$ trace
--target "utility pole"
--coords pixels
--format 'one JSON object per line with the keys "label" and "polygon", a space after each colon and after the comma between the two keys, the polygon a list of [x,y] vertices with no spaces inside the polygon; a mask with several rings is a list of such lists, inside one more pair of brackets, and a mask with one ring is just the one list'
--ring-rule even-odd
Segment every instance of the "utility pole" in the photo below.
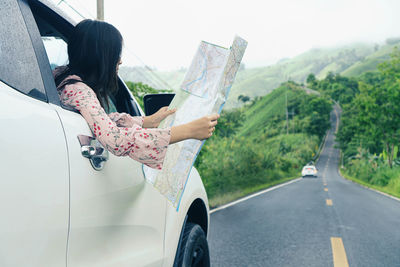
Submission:
{"label": "utility pole", "polygon": [[[293,117],[295,113],[294,114],[293,108],[291,112],[288,111],[288,106],[287,91],[285,93],[286,113],[286,129],[287,129],[286,133],[288,136],[289,132],[289,115],[293,116],[292,117],[292,121],[293,119]],[[294,125],[292,122],[293,126],[293,134],[294,132]]]}
{"label": "utility pole", "polygon": [[288,110],[287,95],[287,90],[285,94],[286,100],[286,122],[287,134],[286,132],[287,136],[289,133],[289,131],[288,126],[289,128],[288,123],[288,115],[289,117]]}
{"label": "utility pole", "polygon": [[295,133],[295,129],[294,116],[295,114],[293,108],[290,113],[288,114],[292,116],[292,125],[293,135]]}
{"label": "utility pole", "polygon": [[104,0],[97,0],[97,20],[105,21],[104,20]]}

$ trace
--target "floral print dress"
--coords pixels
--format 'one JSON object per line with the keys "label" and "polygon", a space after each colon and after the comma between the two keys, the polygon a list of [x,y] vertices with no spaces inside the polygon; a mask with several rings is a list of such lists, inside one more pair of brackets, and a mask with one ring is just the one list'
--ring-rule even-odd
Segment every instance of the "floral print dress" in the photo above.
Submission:
{"label": "floral print dress", "polygon": [[63,80],[57,88],[62,103],[79,111],[85,119],[97,140],[109,151],[117,156],[128,156],[152,168],[161,169],[170,139],[171,135],[171,128],[160,129],[156,128],[142,128],[144,117],[141,116],[133,117],[126,113],[121,113],[115,112],[107,114],[101,105],[94,91],[83,82],[79,82],[65,85],[66,81],[70,79],[81,80],[80,76],[70,75]]}

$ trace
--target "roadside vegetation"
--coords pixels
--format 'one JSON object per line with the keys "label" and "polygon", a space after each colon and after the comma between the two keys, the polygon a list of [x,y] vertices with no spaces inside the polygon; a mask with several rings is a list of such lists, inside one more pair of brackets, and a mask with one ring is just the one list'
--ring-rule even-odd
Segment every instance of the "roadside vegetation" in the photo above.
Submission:
{"label": "roadside vegetation", "polygon": [[[293,82],[286,82],[266,96],[257,98],[241,108],[223,112],[216,129],[215,135],[206,142],[197,159],[195,165],[201,176],[205,185],[211,207],[218,206],[248,194],[300,176],[302,166],[312,160],[329,125],[329,116],[332,104],[326,98],[313,94],[307,94],[300,85]],[[288,123],[286,119],[286,96],[289,115]]]}
{"label": "roadside vegetation", "polygon": [[329,73],[325,79],[319,80],[312,74],[308,76],[307,81],[308,86],[339,102],[342,108],[341,123],[337,137],[342,153],[342,161],[341,172],[345,177],[363,184],[396,196],[400,197],[400,160],[399,156],[400,126],[400,50],[395,47],[389,59],[379,64],[376,70],[372,72],[365,72],[357,77],[348,78],[337,74]]}

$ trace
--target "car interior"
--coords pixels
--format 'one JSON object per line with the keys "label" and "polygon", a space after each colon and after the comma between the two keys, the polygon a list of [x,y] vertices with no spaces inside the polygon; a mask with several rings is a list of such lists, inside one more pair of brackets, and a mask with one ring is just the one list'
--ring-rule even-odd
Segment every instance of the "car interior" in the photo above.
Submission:
{"label": "car interior", "polygon": [[[52,70],[58,66],[64,65],[68,63],[67,44],[68,37],[74,27],[67,21],[46,6],[37,1],[30,1],[29,3],[46,50]],[[122,113],[123,112],[130,114],[132,116],[139,116],[141,115],[136,103],[132,98],[128,91],[129,90],[120,77],[118,81],[119,90],[115,95],[111,95],[110,97],[118,112]],[[76,111],[64,105],[63,108],[73,111]]]}

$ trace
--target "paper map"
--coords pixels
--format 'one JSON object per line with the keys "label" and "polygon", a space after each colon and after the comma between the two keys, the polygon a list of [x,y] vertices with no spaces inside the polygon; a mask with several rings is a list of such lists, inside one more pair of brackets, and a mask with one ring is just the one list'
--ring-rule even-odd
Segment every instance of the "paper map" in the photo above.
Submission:
{"label": "paper map", "polygon": [[[164,128],[187,123],[207,115],[216,113],[220,113],[229,93],[247,45],[246,41],[239,37],[235,37],[233,44],[230,49],[225,48],[202,41],[181,85],[181,90],[176,94],[169,107],[171,109],[176,107],[178,111],[161,122],[159,128]],[[191,139],[169,145],[164,161],[162,170],[157,170],[144,166],[143,170],[147,181],[153,184],[179,211],[179,205],[193,164],[204,142],[197,140]]]}

